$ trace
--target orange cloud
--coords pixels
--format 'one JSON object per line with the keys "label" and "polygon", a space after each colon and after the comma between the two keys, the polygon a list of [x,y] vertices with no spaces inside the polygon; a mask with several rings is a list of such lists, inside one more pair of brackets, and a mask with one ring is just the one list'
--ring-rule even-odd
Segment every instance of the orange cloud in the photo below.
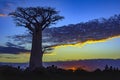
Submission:
{"label": "orange cloud", "polygon": [[4,17],[8,15],[5,14],[0,14],[0,17]]}

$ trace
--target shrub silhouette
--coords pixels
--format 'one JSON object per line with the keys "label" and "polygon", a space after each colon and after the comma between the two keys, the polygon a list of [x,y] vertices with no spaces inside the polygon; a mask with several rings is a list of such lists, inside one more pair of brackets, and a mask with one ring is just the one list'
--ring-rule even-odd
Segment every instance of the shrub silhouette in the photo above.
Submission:
{"label": "shrub silhouette", "polygon": [[74,71],[70,70],[66,70],[59,68],[58,67],[53,65],[46,68],[38,68],[34,69],[34,71],[29,70],[29,68],[24,69],[24,70],[19,68],[21,67],[19,65],[17,68],[9,66],[5,65],[7,66],[0,66],[0,80],[41,80],[39,79],[46,80],[120,80],[120,70],[117,68],[109,67],[105,67],[105,69],[103,71],[99,69],[94,70],[96,71],[90,72],[86,71],[80,68],[79,68]]}

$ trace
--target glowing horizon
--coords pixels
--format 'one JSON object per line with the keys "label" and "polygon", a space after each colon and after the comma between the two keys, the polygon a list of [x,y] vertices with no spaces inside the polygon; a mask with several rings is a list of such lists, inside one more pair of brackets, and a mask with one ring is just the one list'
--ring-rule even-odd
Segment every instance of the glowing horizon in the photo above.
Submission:
{"label": "glowing horizon", "polygon": [[[93,41],[94,42],[90,41],[89,43],[89,41],[85,43],[83,43],[82,47],[81,44],[67,45],[62,45],[54,47],[54,50],[50,53],[48,53],[44,54],[43,58],[43,62],[47,62],[60,61],[68,61],[77,60],[92,59],[119,59],[120,53],[119,55],[120,50],[118,49],[120,44],[120,43],[118,43],[120,39],[119,37],[114,37],[116,38],[106,39],[106,42],[105,40],[96,42],[95,40],[95,42]],[[20,53],[18,54],[0,54],[0,62],[7,62],[18,63],[16,62],[20,63],[29,62],[29,58],[30,54],[28,53]]]}

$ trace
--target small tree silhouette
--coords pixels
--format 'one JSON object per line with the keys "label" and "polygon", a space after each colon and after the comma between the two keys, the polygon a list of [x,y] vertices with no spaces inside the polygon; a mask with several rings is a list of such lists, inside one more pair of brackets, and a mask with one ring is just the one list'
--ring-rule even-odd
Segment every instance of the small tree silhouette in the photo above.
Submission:
{"label": "small tree silhouette", "polygon": [[30,60],[29,65],[30,69],[34,69],[40,67],[42,67],[42,58],[44,50],[43,52],[42,50],[42,30],[43,30],[47,27],[48,27],[53,24],[54,24],[59,20],[63,19],[63,17],[58,15],[59,12],[54,9],[55,8],[47,7],[32,7],[24,8],[20,7],[18,8],[13,12],[8,15],[11,15],[13,17],[18,27],[19,26],[23,26],[29,30],[32,35],[32,46]]}
{"label": "small tree silhouette", "polygon": [[107,64],[105,67],[105,70],[109,70],[109,68]]}

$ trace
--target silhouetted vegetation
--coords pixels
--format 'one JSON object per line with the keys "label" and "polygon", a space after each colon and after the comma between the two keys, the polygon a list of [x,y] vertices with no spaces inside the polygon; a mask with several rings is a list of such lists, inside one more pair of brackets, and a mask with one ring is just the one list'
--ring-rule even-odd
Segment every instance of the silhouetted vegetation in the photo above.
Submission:
{"label": "silhouetted vegetation", "polygon": [[29,68],[23,69],[21,69],[19,65],[17,68],[9,66],[1,66],[0,69],[0,80],[120,80],[120,70],[117,68],[111,67],[113,66],[108,66],[106,65],[104,70],[96,69],[96,70],[91,72],[84,70],[80,68],[78,68],[75,70],[70,70],[72,69],[66,70],[62,69],[57,67],[58,66],[51,65],[53,66],[50,66],[46,68],[42,67],[44,68],[37,68],[33,71],[32,72]]}

